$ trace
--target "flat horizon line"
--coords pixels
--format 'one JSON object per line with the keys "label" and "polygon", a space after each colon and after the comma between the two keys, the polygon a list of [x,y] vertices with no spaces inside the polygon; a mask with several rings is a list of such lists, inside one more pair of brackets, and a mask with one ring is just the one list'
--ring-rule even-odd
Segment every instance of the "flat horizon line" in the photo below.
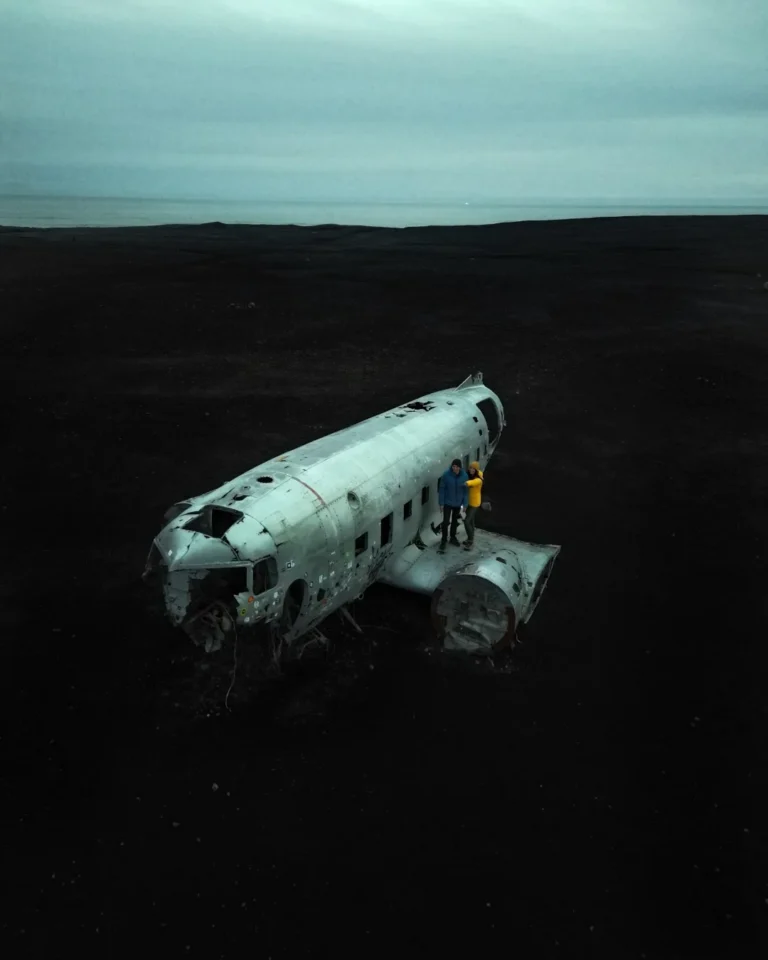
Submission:
{"label": "flat horizon line", "polygon": [[479,200],[414,200],[290,199],[268,199],[250,198],[226,199],[211,197],[150,197],[127,195],[51,194],[12,194],[0,193],[0,200],[69,200],[134,201],[151,203],[238,204],[289,205],[396,206],[466,206],[489,207],[590,206],[617,206],[642,208],[652,206],[668,207],[673,206],[683,207],[694,206],[725,207],[736,208],[758,206],[768,206],[768,197],[751,200],[740,198],[734,200],[697,198],[677,199],[664,198],[656,200],[637,198],[554,198]]}

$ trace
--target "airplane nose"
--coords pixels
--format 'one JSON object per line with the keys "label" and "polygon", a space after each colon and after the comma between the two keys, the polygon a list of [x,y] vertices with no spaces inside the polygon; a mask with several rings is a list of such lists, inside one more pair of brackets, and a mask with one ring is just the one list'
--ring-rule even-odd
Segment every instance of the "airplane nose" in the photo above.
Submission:
{"label": "airplane nose", "polygon": [[172,572],[182,567],[192,566],[196,567],[231,562],[238,559],[231,547],[221,540],[209,538],[202,534],[177,528],[169,531],[158,538],[157,544],[168,570]]}

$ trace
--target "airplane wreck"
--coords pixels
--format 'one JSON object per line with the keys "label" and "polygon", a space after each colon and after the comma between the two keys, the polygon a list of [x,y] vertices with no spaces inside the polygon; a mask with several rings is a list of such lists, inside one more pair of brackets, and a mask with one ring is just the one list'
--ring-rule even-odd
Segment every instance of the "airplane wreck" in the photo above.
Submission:
{"label": "airplane wreck", "polygon": [[477,372],[455,387],[424,396],[276,457],[209,492],[177,503],[166,512],[164,526],[152,543],[143,578],[161,583],[166,615],[209,653],[219,649],[229,633],[269,645],[276,661],[299,657],[307,644],[323,640],[319,625],[335,611],[349,616],[346,607],[376,582],[431,596],[431,620],[442,648],[487,656],[514,645],[517,627],[529,621],[545,588],[560,547],[525,542],[478,528],[471,553],[454,547],[439,552],[441,514],[438,499],[438,480],[454,458],[487,466],[506,425],[502,403]]}

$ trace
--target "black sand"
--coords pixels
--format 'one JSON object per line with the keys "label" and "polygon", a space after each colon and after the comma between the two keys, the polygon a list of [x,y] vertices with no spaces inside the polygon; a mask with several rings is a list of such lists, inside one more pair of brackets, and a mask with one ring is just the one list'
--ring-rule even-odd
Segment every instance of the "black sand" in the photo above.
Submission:
{"label": "black sand", "polygon": [[[768,217],[614,219],[411,230],[207,226],[114,230],[0,230],[0,306],[6,422],[4,520],[4,783],[10,798],[4,859],[7,956],[182,957],[473,957],[747,958],[761,956],[768,894],[765,853],[766,669],[765,568],[768,466]],[[335,657],[282,684],[255,709],[222,710],[229,661],[213,672],[149,609],[139,573],[165,508],[287,449],[431,390],[457,383],[477,367],[505,401],[509,425],[486,478],[494,510],[480,519],[501,532],[564,546],[547,590],[513,663],[493,671],[428,654],[428,601],[377,589],[357,608],[371,651],[340,632]]]}

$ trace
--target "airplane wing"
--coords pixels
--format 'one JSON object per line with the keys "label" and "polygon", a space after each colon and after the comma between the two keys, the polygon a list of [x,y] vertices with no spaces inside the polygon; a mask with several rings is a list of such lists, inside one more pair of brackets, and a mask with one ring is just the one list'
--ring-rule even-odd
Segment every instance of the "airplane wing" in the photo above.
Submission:
{"label": "airplane wing", "polygon": [[418,544],[411,544],[382,568],[377,578],[380,582],[433,597],[432,608],[433,619],[446,649],[460,649],[466,652],[490,654],[511,642],[518,625],[529,621],[543,593],[560,547],[526,542],[478,528],[472,552],[449,545],[443,555],[438,552],[439,536],[431,532]]}

